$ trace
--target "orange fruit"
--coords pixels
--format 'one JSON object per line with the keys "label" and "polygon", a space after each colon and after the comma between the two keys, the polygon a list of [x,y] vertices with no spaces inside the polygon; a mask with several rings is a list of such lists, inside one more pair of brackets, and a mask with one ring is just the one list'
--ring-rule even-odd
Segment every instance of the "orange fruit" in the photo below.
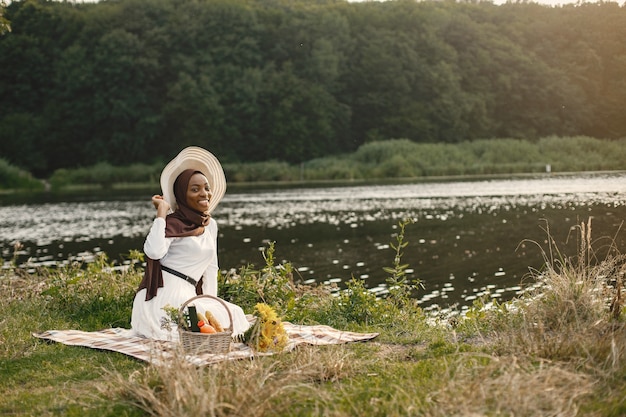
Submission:
{"label": "orange fruit", "polygon": [[210,325],[206,324],[204,324],[204,325],[200,327],[200,332],[203,333],[211,334],[212,333],[216,333],[216,331],[214,327]]}

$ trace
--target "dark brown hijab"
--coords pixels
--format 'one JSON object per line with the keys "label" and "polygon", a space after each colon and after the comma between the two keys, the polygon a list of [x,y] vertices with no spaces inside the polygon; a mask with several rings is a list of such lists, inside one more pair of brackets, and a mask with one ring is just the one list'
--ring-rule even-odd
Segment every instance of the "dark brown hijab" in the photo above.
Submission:
{"label": "dark brown hijab", "polygon": [[[178,176],[174,183],[174,194],[178,207],[174,212],[167,215],[166,218],[165,237],[176,237],[197,236],[203,233],[210,220],[210,213],[204,212],[199,212],[190,208],[187,204],[186,195],[190,180],[193,175],[202,172],[192,169],[187,169]],[[163,287],[163,279],[160,261],[146,257],[146,267],[144,276],[139,286],[138,291],[146,287],[146,301],[148,301],[156,295],[158,288]],[[202,277],[196,287],[196,294],[202,294]]]}

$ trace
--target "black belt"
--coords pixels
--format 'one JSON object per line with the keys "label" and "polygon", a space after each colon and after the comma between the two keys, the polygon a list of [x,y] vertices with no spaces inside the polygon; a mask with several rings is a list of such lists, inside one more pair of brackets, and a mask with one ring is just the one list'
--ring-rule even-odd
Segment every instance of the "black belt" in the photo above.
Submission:
{"label": "black belt", "polygon": [[193,278],[183,274],[175,270],[170,268],[163,265],[161,265],[161,269],[174,275],[182,279],[183,279],[191,284],[195,287],[197,286],[198,281],[197,281]]}

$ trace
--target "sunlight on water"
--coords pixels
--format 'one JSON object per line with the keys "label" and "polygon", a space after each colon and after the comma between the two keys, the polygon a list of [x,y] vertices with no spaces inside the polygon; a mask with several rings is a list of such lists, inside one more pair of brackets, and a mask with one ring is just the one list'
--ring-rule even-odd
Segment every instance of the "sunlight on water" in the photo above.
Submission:
{"label": "sunlight on water", "polygon": [[[328,188],[299,188],[271,191],[228,193],[214,214],[220,228],[220,263],[227,268],[238,267],[247,262],[259,263],[269,242],[276,241],[279,260],[292,262],[303,283],[325,282],[339,285],[353,276],[366,281],[374,294],[383,295],[388,292],[381,266],[389,266],[394,252],[390,245],[397,230],[397,221],[413,219],[417,222],[407,227],[407,239],[410,243],[404,260],[411,265],[406,275],[423,280],[426,288],[418,297],[426,309],[435,310],[456,303],[466,307],[478,298],[507,299],[524,291],[521,282],[532,253],[538,252],[533,246],[519,243],[531,236],[541,240],[538,220],[547,216],[567,232],[576,226],[580,217],[591,213],[611,236],[622,220],[626,187],[626,174],[557,176],[524,179],[420,183],[396,185],[374,185]],[[140,250],[155,213],[149,200],[33,204],[0,206],[0,242],[3,260],[12,259],[15,241],[25,242],[25,248],[18,253],[20,261],[31,266],[59,264],[73,260],[89,261],[102,251],[114,258],[132,248]]]}

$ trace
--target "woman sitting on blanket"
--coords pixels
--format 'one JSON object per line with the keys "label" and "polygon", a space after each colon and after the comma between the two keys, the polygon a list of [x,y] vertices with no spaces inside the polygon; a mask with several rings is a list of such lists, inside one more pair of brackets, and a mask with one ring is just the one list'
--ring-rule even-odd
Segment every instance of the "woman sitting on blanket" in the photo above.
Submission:
{"label": "woman sitting on blanket", "polygon": [[[131,325],[134,335],[163,340],[178,340],[178,332],[166,329],[161,323],[169,317],[163,307],[178,308],[188,300],[198,294],[217,296],[217,225],[211,214],[225,193],[226,183],[224,172],[218,160],[206,150],[196,147],[182,149],[179,155],[164,168],[160,180],[163,196],[156,195],[151,198],[156,211],[156,216],[144,244],[144,251],[147,257],[147,264],[144,277],[133,302]],[[225,329],[229,324],[229,316],[225,308],[219,301],[208,298],[201,298],[191,302],[200,314],[209,310]],[[232,316],[233,336],[240,335],[250,327],[242,309],[236,305],[225,302]]]}

